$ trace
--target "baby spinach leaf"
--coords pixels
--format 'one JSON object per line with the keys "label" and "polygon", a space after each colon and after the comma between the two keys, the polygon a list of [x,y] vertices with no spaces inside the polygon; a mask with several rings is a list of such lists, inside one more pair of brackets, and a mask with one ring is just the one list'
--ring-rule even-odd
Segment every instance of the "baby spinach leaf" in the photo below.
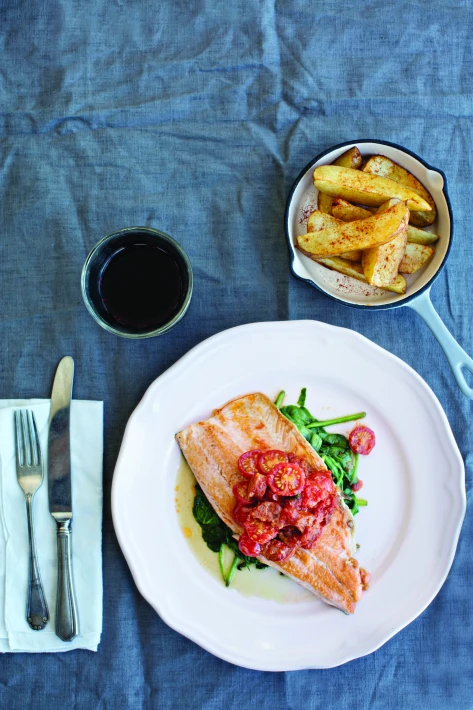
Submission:
{"label": "baby spinach leaf", "polygon": [[[300,432],[319,454],[332,474],[333,481],[342,490],[345,502],[354,515],[359,511],[359,507],[367,503],[362,499],[358,499],[350,486],[357,481],[357,468],[358,456],[353,454],[349,446],[348,440],[344,435],[327,432],[321,421],[321,426],[314,427],[314,423],[319,421],[305,408],[306,394],[306,388],[302,388],[297,405],[288,405],[279,409],[291,422],[295,424]],[[327,425],[351,420],[365,415],[364,411],[355,415],[350,415],[346,417],[340,417],[334,420],[327,420]]]}
{"label": "baby spinach leaf", "polygon": [[311,436],[309,441],[313,448],[318,452],[321,447],[322,443],[323,443],[321,438],[318,434],[317,432],[313,432]]}
{"label": "baby spinach leaf", "polygon": [[[241,569],[244,567],[248,568],[254,564],[259,570],[268,566],[255,559],[243,555],[239,549],[237,540],[233,536],[233,532],[218,516],[203,492],[200,486],[196,484],[196,492],[193,505],[193,513],[194,517],[200,526],[202,531],[202,537],[204,541],[211,550],[216,553],[220,552],[222,545],[225,545],[231,549],[234,554],[240,561],[237,568]],[[233,572],[236,565],[232,565],[227,579],[222,572],[222,575],[227,586],[231,580],[229,575],[233,576]]]}
{"label": "baby spinach leaf", "polygon": [[227,527],[220,519],[205,496],[200,486],[196,485],[196,493],[193,506],[193,513],[194,517],[199,524],[202,530],[202,536],[206,544],[213,552],[219,552],[221,545],[225,543],[227,538]]}
{"label": "baby spinach leaf", "polygon": [[324,440],[326,444],[331,446],[335,445],[344,450],[349,447],[348,439],[344,436],[339,434],[327,434]]}
{"label": "baby spinach leaf", "polygon": [[201,488],[196,483],[196,493],[193,506],[193,513],[194,517],[201,527],[212,526],[219,523],[220,519],[203,493]]}

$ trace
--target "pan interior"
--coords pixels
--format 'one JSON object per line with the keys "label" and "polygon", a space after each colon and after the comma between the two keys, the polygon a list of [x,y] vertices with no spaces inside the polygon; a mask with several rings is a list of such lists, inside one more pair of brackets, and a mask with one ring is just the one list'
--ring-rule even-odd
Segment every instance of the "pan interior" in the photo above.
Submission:
{"label": "pan interior", "polygon": [[[427,167],[413,156],[399,148],[381,143],[359,143],[355,142],[336,148],[324,155],[311,165],[299,180],[292,194],[288,208],[287,221],[288,236],[293,257],[293,270],[296,275],[313,283],[328,295],[352,305],[386,307],[397,306],[420,291],[432,280],[444,261],[448,251],[451,235],[451,223],[449,210],[444,190],[444,180],[442,174],[436,170]],[[307,232],[307,220],[312,210],[317,209],[317,191],[313,185],[312,176],[314,169],[320,165],[330,164],[353,146],[357,146],[363,155],[382,154],[408,170],[428,189],[436,203],[438,214],[434,224],[424,229],[439,234],[440,238],[436,245],[435,253],[425,266],[415,274],[406,276],[407,290],[405,295],[399,295],[373,287],[329,269],[313,261],[295,249],[296,237]]]}

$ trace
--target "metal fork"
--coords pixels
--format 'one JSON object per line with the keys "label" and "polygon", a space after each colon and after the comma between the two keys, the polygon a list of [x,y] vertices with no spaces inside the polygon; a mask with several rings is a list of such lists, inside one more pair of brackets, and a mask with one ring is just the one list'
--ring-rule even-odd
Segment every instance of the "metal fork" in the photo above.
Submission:
{"label": "metal fork", "polygon": [[40,445],[35,418],[32,410],[15,410],[14,415],[16,438],[16,466],[18,482],[25,494],[27,507],[30,560],[27,608],[27,622],[33,630],[42,630],[46,625],[49,619],[49,613],[40,576],[35,544],[33,524],[33,501],[35,493],[42,484],[43,476],[42,462]]}

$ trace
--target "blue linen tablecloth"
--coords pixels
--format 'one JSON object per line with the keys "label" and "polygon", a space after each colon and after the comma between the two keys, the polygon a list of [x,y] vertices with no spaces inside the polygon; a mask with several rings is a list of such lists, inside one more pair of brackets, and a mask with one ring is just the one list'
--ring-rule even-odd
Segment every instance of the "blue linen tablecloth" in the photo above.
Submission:
{"label": "blue linen tablecloth", "polygon": [[[283,224],[285,200],[294,178],[312,157],[335,143],[358,138],[380,138],[406,146],[446,172],[455,222],[455,239],[448,263],[433,289],[433,303],[458,341],[473,354],[473,314],[471,207],[473,143],[472,100],[472,54],[473,18],[470,0],[393,3],[301,0],[174,1],[72,0],[4,0],[0,7],[0,151],[0,261],[2,366],[0,370],[0,398],[49,396],[54,368],[62,354],[72,354],[76,362],[76,398],[105,400],[104,523],[104,630],[98,654],[78,650],[58,655],[12,656],[0,658],[0,707],[5,708],[90,708],[317,709],[321,708],[455,710],[473,708],[472,682],[473,594],[472,518],[468,510],[453,567],[442,590],[424,613],[377,652],[336,669],[272,674],[244,670],[220,661],[167,627],[137,592],[116,540],[110,513],[110,490],[113,471],[126,421],[151,381],[201,340],[230,326],[257,321],[309,318],[352,328],[405,360],[429,383],[444,407],[466,463],[469,499],[473,458],[472,403],[460,393],[436,340],[410,309],[370,313],[339,306],[289,274]],[[132,342],[109,335],[90,318],[80,298],[80,270],[90,248],[106,233],[129,225],[150,225],[173,235],[186,248],[195,269],[195,292],[189,312],[180,326],[162,338]]]}

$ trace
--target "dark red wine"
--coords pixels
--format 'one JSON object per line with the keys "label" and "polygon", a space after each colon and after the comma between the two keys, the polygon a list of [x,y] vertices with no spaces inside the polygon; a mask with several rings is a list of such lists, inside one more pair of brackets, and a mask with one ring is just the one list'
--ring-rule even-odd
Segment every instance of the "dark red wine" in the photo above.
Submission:
{"label": "dark red wine", "polygon": [[182,301],[183,281],[180,269],[174,255],[162,248],[145,244],[131,244],[120,249],[108,260],[101,272],[99,291],[103,304],[110,315],[124,326],[139,329],[158,328],[171,320],[178,311]]}

